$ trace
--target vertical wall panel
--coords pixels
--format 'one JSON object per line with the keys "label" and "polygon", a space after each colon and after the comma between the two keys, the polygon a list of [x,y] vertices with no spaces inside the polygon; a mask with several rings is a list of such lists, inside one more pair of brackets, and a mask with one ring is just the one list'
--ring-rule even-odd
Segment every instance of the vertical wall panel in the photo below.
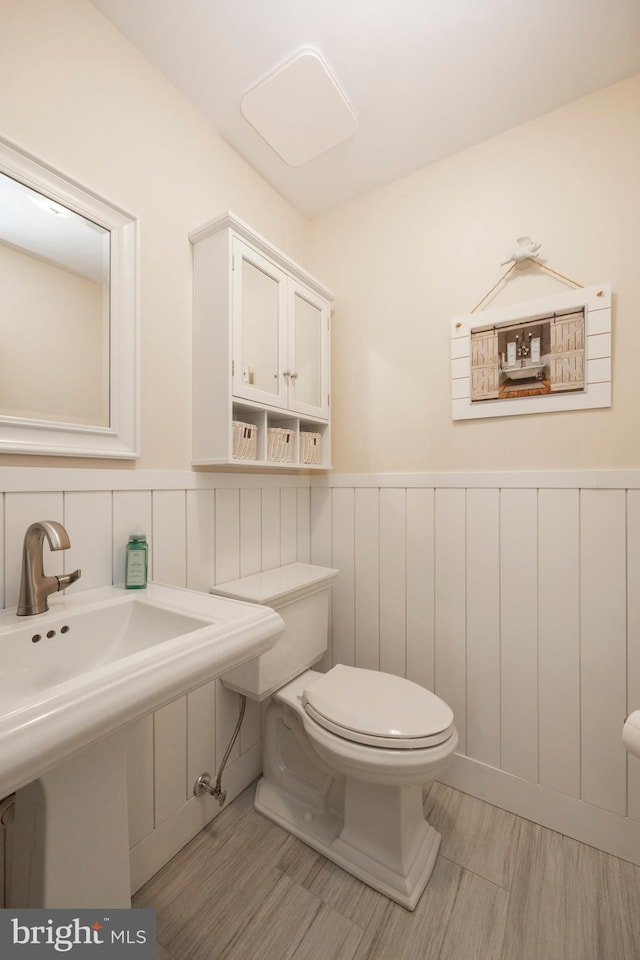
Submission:
{"label": "vertical wall panel", "polygon": [[[113,496],[113,580],[114,584],[123,584],[125,575],[125,550],[130,534],[138,531],[145,532],[150,536],[152,529],[151,496],[150,491],[114,491]],[[150,550],[148,575],[150,580],[154,578],[152,550]]]}
{"label": "vertical wall panel", "polygon": [[280,522],[280,563],[284,565],[295,562],[297,553],[297,499],[295,487],[285,487],[280,490],[280,507],[281,511]]}
{"label": "vertical wall panel", "polygon": [[355,490],[354,499],[354,530],[355,542],[354,565],[355,649],[355,666],[376,670],[380,669],[379,585],[380,577],[379,530],[379,492],[377,488],[363,488]]}
{"label": "vertical wall panel", "polygon": [[[63,493],[6,493],[5,498],[5,602],[8,607],[17,606],[21,573],[22,550],[25,532],[31,523],[41,520],[53,520],[63,523]],[[45,542],[44,551],[44,570],[47,575],[63,574],[63,551],[51,552]]]}
{"label": "vertical wall panel", "polygon": [[[627,494],[627,538],[628,548],[627,580],[628,678],[627,713],[640,709],[640,490],[630,490]],[[627,758],[628,766],[628,816],[640,821],[640,759],[629,754]]]}
{"label": "vertical wall panel", "polygon": [[[8,605],[5,601],[5,547],[6,543],[5,528],[5,496],[2,492],[0,495],[0,606],[3,608]],[[0,906],[2,902],[0,899]]]}
{"label": "vertical wall panel", "polygon": [[240,491],[240,575],[244,577],[260,572],[262,568],[262,490],[255,488],[245,488]]}
{"label": "vertical wall panel", "polygon": [[580,797],[580,664],[579,491],[559,490],[539,490],[539,780],[542,785],[570,796]]}
{"label": "vertical wall panel", "polygon": [[245,753],[260,741],[262,737],[262,704],[247,698],[245,712],[239,736],[239,749],[241,755]]}
{"label": "vertical wall panel", "polygon": [[207,771],[215,778],[216,766],[216,745],[215,740],[216,718],[216,681],[212,680],[187,694],[187,789],[191,790],[198,777]]}
{"label": "vertical wall panel", "polygon": [[333,588],[333,662],[352,666],[355,662],[354,558],[354,490],[349,488],[342,488],[333,490],[332,523],[332,543],[333,553],[332,566],[340,570],[340,574]]}
{"label": "vertical wall panel", "polygon": [[127,781],[129,832],[129,844],[133,846],[154,830],[154,729],[153,715],[151,714],[135,722],[129,729],[129,735],[127,759]]}
{"label": "vertical wall panel", "polygon": [[216,541],[215,546],[215,567],[216,575],[215,580],[216,584],[239,578],[240,573],[240,544],[239,540],[240,522],[240,510],[239,491],[235,489],[220,489],[216,491],[215,518]]}
{"label": "vertical wall panel", "polygon": [[296,487],[297,515],[297,552],[296,557],[299,562],[310,563],[311,537],[310,487]]}
{"label": "vertical wall panel", "polygon": [[215,581],[215,497],[214,490],[204,490],[187,490],[186,495],[186,542],[187,564],[187,588],[207,592]]}
{"label": "vertical wall panel", "polygon": [[625,550],[626,538],[625,493],[617,490],[583,490],[581,496],[581,694],[582,742],[582,799],[622,815],[626,814],[626,753],[621,741],[621,725],[626,713],[626,565]]}
{"label": "vertical wall panel", "polygon": [[113,536],[112,525],[112,496],[110,492],[100,491],[66,493],[64,499],[64,524],[70,537],[71,547],[64,554],[64,563],[65,573],[69,573],[79,567],[82,571],[82,577],[71,589],[89,589],[111,585],[113,572],[112,553]]}
{"label": "vertical wall panel", "polygon": [[280,490],[276,488],[263,488],[262,493],[262,570],[268,570],[280,566],[280,525],[281,515]]}
{"label": "vertical wall panel", "polygon": [[435,614],[435,692],[447,702],[453,710],[459,737],[458,752],[464,754],[466,750],[466,638],[465,503],[465,491],[461,489],[437,489],[435,495],[435,545],[436,549]]}
{"label": "vertical wall panel", "polygon": [[183,696],[154,712],[154,772],[155,794],[155,825],[157,826],[179,809],[188,800],[187,781],[187,763],[185,750],[187,733],[187,697]]}
{"label": "vertical wall panel", "polygon": [[310,553],[311,563],[331,568],[332,560],[332,505],[333,495],[331,489],[323,487],[313,487],[310,492]]}
{"label": "vertical wall panel", "polygon": [[501,578],[501,761],[503,769],[520,777],[536,783],[538,778],[538,729],[537,578],[538,559],[537,554],[537,492],[533,490],[504,489],[501,493],[500,534]]}
{"label": "vertical wall panel", "polygon": [[406,673],[406,494],[404,489],[384,489],[380,490],[380,670],[404,677]]}
{"label": "vertical wall panel", "polygon": [[434,628],[435,607],[434,492],[429,489],[408,489],[406,493],[407,527],[407,585],[406,634],[407,654],[407,678],[432,690],[434,689]]}
{"label": "vertical wall panel", "polygon": [[[310,492],[310,560],[312,564],[331,567],[333,563],[331,542],[332,534],[332,507],[333,495],[331,489],[324,487],[313,487]],[[333,591],[332,593],[329,624],[327,653],[317,666],[320,670],[328,670],[334,662],[333,653]]]}
{"label": "vertical wall panel", "polygon": [[154,579],[159,582],[181,587],[186,586],[187,576],[186,521],[186,505],[185,492],[181,490],[160,490],[153,493],[152,505],[153,511],[153,529],[151,547],[153,554]]}
{"label": "vertical wall panel", "polygon": [[496,767],[500,766],[500,540],[499,490],[490,489],[469,489],[467,495],[467,751],[469,756]]}
{"label": "vertical wall panel", "polygon": [[[226,751],[239,716],[240,702],[238,694],[225,688],[219,679],[215,681],[215,699],[216,721],[215,728],[216,750],[216,765],[218,766]],[[240,742],[238,738],[230,753],[228,763],[231,763],[240,756]]]}

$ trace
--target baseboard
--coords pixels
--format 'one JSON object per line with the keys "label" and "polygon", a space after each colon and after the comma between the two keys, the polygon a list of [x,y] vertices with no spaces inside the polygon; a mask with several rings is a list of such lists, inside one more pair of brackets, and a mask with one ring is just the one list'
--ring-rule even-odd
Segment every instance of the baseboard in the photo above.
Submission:
{"label": "baseboard", "polygon": [[491,804],[627,861],[640,865],[640,822],[608,811],[582,800],[558,793],[467,757],[455,754],[446,775],[440,778],[443,783]]}
{"label": "baseboard", "polygon": [[[131,889],[133,894],[168,862],[181,849],[224,809],[213,798],[203,796],[192,798],[130,850]],[[227,792],[227,805],[262,773],[262,740],[226,768],[222,784]]]}

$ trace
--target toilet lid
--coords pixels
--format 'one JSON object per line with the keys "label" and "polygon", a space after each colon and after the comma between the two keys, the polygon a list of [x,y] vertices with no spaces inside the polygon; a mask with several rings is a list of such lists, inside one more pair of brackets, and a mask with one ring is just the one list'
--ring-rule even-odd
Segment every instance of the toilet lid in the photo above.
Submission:
{"label": "toilet lid", "polygon": [[338,665],[311,683],[304,691],[302,703],[308,715],[327,730],[349,740],[369,745],[395,749],[413,749],[434,746],[448,739],[453,731],[453,713],[449,706],[437,696],[419,685],[400,677],[375,671]]}

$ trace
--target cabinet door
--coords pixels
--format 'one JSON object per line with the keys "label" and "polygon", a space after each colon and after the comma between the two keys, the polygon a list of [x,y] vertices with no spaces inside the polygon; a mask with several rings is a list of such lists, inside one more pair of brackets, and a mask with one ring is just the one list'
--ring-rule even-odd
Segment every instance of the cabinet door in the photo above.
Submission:
{"label": "cabinet door", "polygon": [[328,419],[329,409],[329,305],[302,284],[290,280],[288,355],[288,366],[284,374],[289,383],[289,395],[288,408],[295,412]]}
{"label": "cabinet door", "polygon": [[233,396],[275,406],[286,406],[287,380],[283,375],[285,367],[286,339],[287,277],[263,256],[238,239],[234,237],[232,271],[233,357]]}

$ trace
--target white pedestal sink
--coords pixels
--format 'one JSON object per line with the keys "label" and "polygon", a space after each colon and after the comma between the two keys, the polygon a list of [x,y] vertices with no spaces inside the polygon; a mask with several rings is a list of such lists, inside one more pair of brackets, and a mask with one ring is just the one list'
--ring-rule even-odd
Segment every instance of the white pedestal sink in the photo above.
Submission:
{"label": "white pedestal sink", "polygon": [[281,619],[271,609],[164,585],[152,584],[144,592],[108,587],[51,599],[49,612],[24,621],[11,610],[0,613],[0,797],[17,790],[12,907],[122,907],[130,905],[128,830],[126,798],[126,726],[190,689],[270,649],[284,629]]}

